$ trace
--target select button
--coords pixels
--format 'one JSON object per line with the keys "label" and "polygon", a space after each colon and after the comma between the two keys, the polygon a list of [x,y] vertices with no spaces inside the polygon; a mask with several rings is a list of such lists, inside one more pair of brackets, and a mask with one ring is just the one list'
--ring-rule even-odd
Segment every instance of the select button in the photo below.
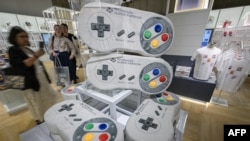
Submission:
{"label": "select button", "polygon": [[120,76],[119,79],[120,80],[124,79],[126,76],[125,74],[124,74]]}
{"label": "select button", "polygon": [[117,33],[117,36],[120,36],[124,34],[125,32],[125,30],[121,30],[121,31]]}

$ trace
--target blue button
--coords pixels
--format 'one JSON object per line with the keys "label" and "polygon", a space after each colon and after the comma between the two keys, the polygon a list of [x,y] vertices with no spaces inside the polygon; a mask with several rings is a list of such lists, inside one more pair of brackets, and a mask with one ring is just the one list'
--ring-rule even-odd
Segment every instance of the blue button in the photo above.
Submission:
{"label": "blue button", "polygon": [[155,32],[159,33],[160,31],[161,33],[162,27],[160,24],[158,24],[156,25],[155,26]]}
{"label": "blue button", "polygon": [[100,123],[99,128],[101,130],[105,130],[107,128],[107,124],[103,124],[105,123],[101,124]]}
{"label": "blue button", "polygon": [[162,97],[162,94],[160,93],[155,96],[157,97]]}
{"label": "blue button", "polygon": [[153,75],[159,75],[160,71],[159,69],[154,69],[153,71]]}

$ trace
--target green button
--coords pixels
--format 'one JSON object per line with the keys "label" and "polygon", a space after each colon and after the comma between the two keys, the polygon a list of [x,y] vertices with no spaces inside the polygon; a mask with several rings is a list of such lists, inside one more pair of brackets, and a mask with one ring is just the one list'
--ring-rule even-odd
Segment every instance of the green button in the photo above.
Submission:
{"label": "green button", "polygon": [[162,99],[159,99],[160,104],[161,103],[164,103],[165,101],[165,100],[161,98]]}
{"label": "green button", "polygon": [[144,82],[145,81],[148,81],[150,78],[151,77],[147,74],[146,73],[143,77]]}
{"label": "green button", "polygon": [[151,38],[152,35],[150,31],[146,31],[144,34],[144,37],[147,39]]}
{"label": "green button", "polygon": [[85,129],[88,130],[90,130],[95,126],[91,123],[87,123],[89,124],[85,125]]}

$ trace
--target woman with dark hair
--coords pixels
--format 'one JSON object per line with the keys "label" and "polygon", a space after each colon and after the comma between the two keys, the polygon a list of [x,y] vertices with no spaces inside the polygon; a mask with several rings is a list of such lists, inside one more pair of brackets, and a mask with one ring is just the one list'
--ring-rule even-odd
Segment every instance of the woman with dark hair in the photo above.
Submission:
{"label": "woman with dark hair", "polygon": [[26,72],[25,77],[24,97],[28,104],[28,106],[34,119],[35,119],[37,123],[43,122],[44,118],[44,113],[53,105],[57,103],[57,95],[50,85],[50,80],[46,71],[43,65],[38,59],[44,54],[44,49],[39,49],[38,51],[34,52],[26,46],[30,45],[29,44],[28,35],[26,31],[19,27],[15,25],[10,31],[9,35],[8,40],[13,46],[9,48],[8,52],[10,61],[10,65],[18,71]]}
{"label": "woman with dark hair", "polygon": [[69,68],[70,79],[71,83],[74,83],[74,81],[76,78],[76,71],[73,62],[71,61],[75,56],[76,51],[73,44],[68,38],[64,37],[62,31],[60,27],[60,25],[54,25],[55,34],[52,36],[49,42],[49,53],[53,55],[54,57],[54,63],[57,67],[59,65],[55,57],[56,57],[59,59],[60,63],[61,66],[65,66]]}

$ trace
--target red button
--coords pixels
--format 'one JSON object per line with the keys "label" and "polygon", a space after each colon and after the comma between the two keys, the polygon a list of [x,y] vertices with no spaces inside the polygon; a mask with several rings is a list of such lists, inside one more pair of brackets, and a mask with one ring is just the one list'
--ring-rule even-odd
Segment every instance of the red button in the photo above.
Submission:
{"label": "red button", "polygon": [[169,39],[169,35],[165,33],[164,33],[161,38],[163,42],[164,41],[167,41]]}
{"label": "red button", "polygon": [[163,94],[164,96],[168,96],[168,93],[164,92]]}
{"label": "red button", "polygon": [[72,92],[72,89],[68,89],[67,92]]}
{"label": "red button", "polygon": [[105,133],[104,133],[100,135],[99,138],[100,141],[107,141],[109,137],[109,135]]}
{"label": "red button", "polygon": [[167,76],[162,76],[159,78],[160,82],[165,82],[167,78],[165,77]]}

